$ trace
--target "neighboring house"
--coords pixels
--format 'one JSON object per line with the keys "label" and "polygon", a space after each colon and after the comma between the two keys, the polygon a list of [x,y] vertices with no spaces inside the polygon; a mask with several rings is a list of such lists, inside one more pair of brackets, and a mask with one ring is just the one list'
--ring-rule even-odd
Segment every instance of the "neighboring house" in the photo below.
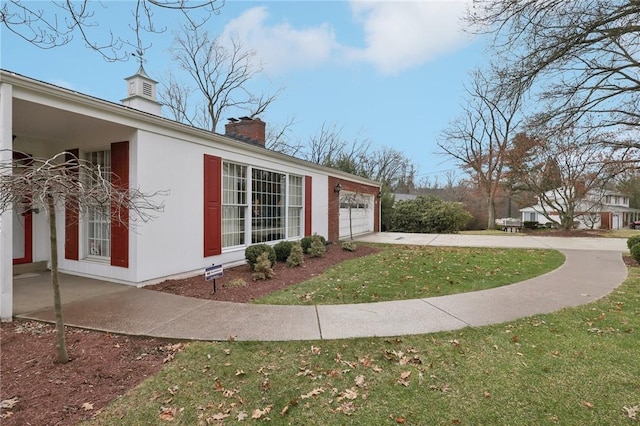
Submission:
{"label": "neighboring house", "polygon": [[[629,207],[629,197],[614,191],[606,190],[593,190],[588,192],[585,198],[576,203],[575,210],[575,224],[578,229],[618,229],[627,227],[634,221],[640,219],[640,210]],[[520,209],[522,222],[537,222],[542,225],[554,225],[560,223],[559,213],[554,207],[546,206],[546,211],[540,201],[536,205]],[[547,196],[552,197],[560,191],[558,190],[546,192]],[[550,218],[544,217],[545,210]],[[560,200],[560,196],[556,196],[556,200]],[[559,201],[560,205],[565,204]]]}
{"label": "neighboring house", "polygon": [[394,199],[395,202],[404,201],[414,200],[419,196],[416,194],[409,194],[397,193],[393,193]]}
{"label": "neighboring house", "polygon": [[[57,214],[59,265],[60,272],[138,286],[154,283],[179,274],[194,274],[213,264],[235,265],[244,262],[245,247],[255,243],[274,243],[280,240],[295,240],[316,233],[334,241],[348,236],[349,208],[340,205],[340,198],[358,193],[357,214],[352,214],[354,234],[379,231],[380,183],[265,149],[265,123],[259,119],[244,118],[231,120],[223,136],[160,117],[160,105],[156,100],[156,82],[149,78],[141,67],[136,74],[126,79],[128,96],[119,105],[0,69],[0,150],[21,151],[35,157],[48,157],[66,151],[101,165],[143,192],[168,191],[169,195],[161,199],[165,207],[152,222],[136,225],[135,229],[119,228],[99,214],[79,218],[61,211]],[[34,208],[31,212],[7,212],[0,217],[0,315],[4,320],[12,316],[13,264],[50,261],[47,219],[41,209]]]}

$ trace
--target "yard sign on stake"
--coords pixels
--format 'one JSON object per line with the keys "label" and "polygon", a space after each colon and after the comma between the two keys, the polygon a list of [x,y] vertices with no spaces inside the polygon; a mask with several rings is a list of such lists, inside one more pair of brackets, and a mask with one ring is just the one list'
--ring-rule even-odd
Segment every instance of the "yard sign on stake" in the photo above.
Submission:
{"label": "yard sign on stake", "polygon": [[211,294],[214,294],[216,291],[216,278],[223,278],[223,268],[222,264],[218,265],[213,265],[205,269],[205,280],[208,281],[213,280],[213,290]]}

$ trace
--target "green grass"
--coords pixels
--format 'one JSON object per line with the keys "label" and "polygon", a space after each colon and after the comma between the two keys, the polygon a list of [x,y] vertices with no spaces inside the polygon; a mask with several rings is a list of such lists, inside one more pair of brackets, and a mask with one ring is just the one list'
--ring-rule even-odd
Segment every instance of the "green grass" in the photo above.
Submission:
{"label": "green grass", "polygon": [[[163,425],[236,424],[239,417],[253,424],[252,415],[276,425],[394,425],[403,423],[410,425],[633,425],[639,422],[630,417],[640,406],[640,268],[632,268],[625,283],[608,297],[587,305],[497,325],[417,336],[326,341],[192,343],[158,374],[110,405],[90,423],[100,425]],[[170,424],[160,418],[163,411],[174,419]]]}
{"label": "green grass", "polygon": [[492,288],[524,280],[545,273],[558,267],[564,262],[564,256],[559,252],[551,250],[517,249],[459,248],[385,245],[381,253],[344,262],[305,282],[273,293],[255,301],[262,304],[336,304],[363,303],[439,296]]}

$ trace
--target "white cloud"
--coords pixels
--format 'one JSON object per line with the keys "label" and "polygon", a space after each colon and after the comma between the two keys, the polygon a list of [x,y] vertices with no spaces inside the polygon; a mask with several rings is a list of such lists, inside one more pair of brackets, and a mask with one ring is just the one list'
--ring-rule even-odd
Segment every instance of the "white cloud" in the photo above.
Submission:
{"label": "white cloud", "polygon": [[360,26],[364,36],[363,47],[348,46],[337,43],[334,29],[329,22],[305,28],[296,28],[284,20],[270,25],[267,7],[255,7],[248,9],[225,26],[222,38],[235,37],[242,41],[244,47],[255,51],[267,72],[278,72],[315,67],[331,61],[371,63],[382,74],[394,74],[425,63],[446,52],[455,50],[470,40],[470,36],[461,31],[460,20],[469,0],[419,0],[401,1],[383,0],[377,1],[351,0],[350,4],[355,23]]}
{"label": "white cloud", "polygon": [[226,25],[222,37],[238,37],[245,47],[254,50],[267,71],[280,71],[298,68],[312,67],[327,61],[337,46],[333,30],[327,23],[314,27],[302,29],[293,28],[290,24],[285,22],[270,26],[266,24],[268,15],[266,7],[254,7],[246,11]]}
{"label": "white cloud", "polygon": [[382,73],[391,74],[425,63],[443,53],[457,49],[471,38],[461,31],[460,21],[467,4],[464,0],[412,1],[393,2],[389,1],[355,1],[351,2],[352,10],[356,19],[362,23],[365,37],[365,47],[361,49],[350,49],[349,56],[354,59],[370,62]]}

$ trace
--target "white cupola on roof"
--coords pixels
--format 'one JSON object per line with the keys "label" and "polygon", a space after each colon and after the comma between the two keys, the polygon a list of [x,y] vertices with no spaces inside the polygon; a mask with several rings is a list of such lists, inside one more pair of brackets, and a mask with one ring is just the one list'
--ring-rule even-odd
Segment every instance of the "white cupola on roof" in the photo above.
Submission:
{"label": "white cupola on roof", "polygon": [[157,82],[149,77],[141,64],[137,73],[125,79],[127,83],[127,90],[128,96],[121,101],[123,105],[156,115],[161,115],[161,104],[156,99],[156,88]]}

